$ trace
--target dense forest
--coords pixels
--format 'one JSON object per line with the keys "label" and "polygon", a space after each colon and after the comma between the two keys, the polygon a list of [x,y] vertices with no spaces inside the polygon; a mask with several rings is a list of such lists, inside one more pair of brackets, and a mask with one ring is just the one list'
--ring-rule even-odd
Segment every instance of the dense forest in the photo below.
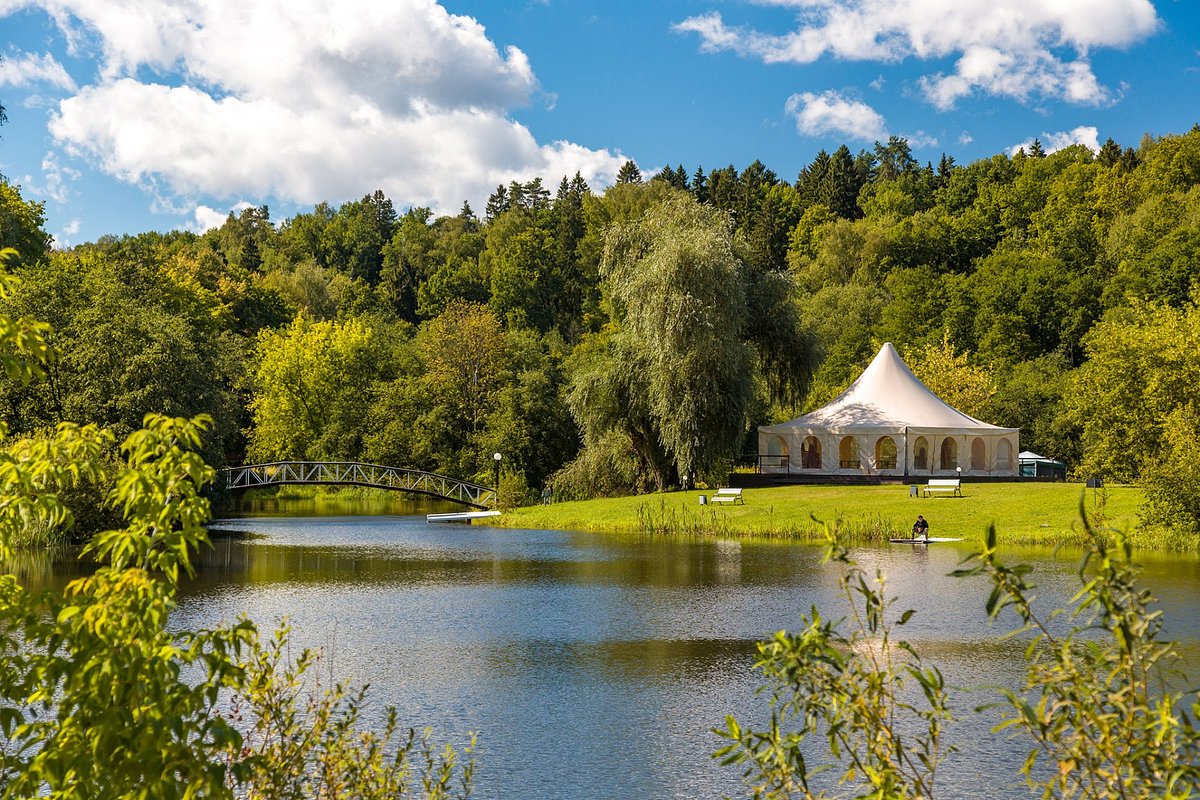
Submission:
{"label": "dense forest", "polygon": [[45,382],[7,382],[0,393],[0,416],[14,433],[43,432],[62,420],[95,421],[125,433],[139,427],[146,411],[214,416],[206,457],[213,465],[288,458],[353,459],[422,468],[490,483],[491,453],[503,453],[506,491],[519,495],[550,484],[561,498],[657,489],[688,480],[716,480],[755,448],[755,426],[789,418],[829,400],[852,380],[885,340],[895,344],[921,378],[951,403],[994,424],[1021,427],[1021,446],[1066,461],[1077,475],[1143,483],[1150,521],[1196,529],[1200,516],[1200,171],[1199,127],[1182,136],[1145,137],[1135,149],[1107,141],[1098,153],[1077,145],[1047,155],[1040,146],[959,166],[949,157],[921,165],[900,137],[862,151],[820,152],[790,183],[758,161],[742,169],[667,168],[648,178],[630,161],[613,186],[598,194],[577,174],[552,189],[538,179],[497,187],[480,216],[465,202],[457,215],[438,217],[425,207],[399,213],[381,192],[276,222],[265,207],[245,209],[203,235],[180,231],[113,237],[59,251],[44,231],[44,209],[0,181],[0,245],[19,251],[11,266],[20,283],[0,312],[49,322],[56,354]]}

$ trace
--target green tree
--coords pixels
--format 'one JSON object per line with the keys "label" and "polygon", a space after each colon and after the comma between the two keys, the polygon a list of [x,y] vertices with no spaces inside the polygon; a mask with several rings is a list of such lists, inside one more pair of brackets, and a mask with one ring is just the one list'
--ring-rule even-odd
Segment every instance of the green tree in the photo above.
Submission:
{"label": "green tree", "polygon": [[432,213],[430,209],[422,207],[413,207],[401,218],[390,240],[383,245],[380,292],[385,302],[403,320],[415,322],[417,318],[418,298],[421,286],[434,270],[435,257],[433,253],[436,243],[436,232],[431,228]]}
{"label": "green tree", "polygon": [[1066,397],[1066,418],[1081,430],[1082,458],[1078,472],[1131,483],[1163,452],[1163,423],[1173,412],[1190,404],[1200,406],[1200,358],[1200,312],[1190,303],[1181,308],[1141,303],[1108,312],[1083,340],[1088,359],[1075,373]]}
{"label": "green tree", "polygon": [[616,179],[616,184],[626,184],[631,183],[636,184],[642,182],[642,176],[640,170],[633,160],[628,160],[622,164],[617,174]]}
{"label": "green tree", "polygon": [[345,273],[352,279],[361,279],[374,286],[379,280],[384,261],[384,247],[392,240],[397,224],[397,216],[391,202],[381,191],[377,190],[359,200],[343,204],[321,232],[320,244],[323,266],[333,267]]}
{"label": "green tree", "polygon": [[302,315],[283,331],[262,331],[257,339],[251,376],[253,394],[248,407],[254,422],[249,434],[248,457],[259,462],[289,459],[354,458],[361,454],[372,385],[382,374],[378,343],[371,327],[361,320],[315,322]]}
{"label": "green tree", "polygon": [[[740,439],[751,394],[751,353],[741,338],[746,314],[744,268],[734,254],[731,225],[724,213],[701,206],[686,196],[679,195],[650,210],[639,222],[618,226],[610,232],[603,265],[605,281],[620,311],[621,327],[614,340],[621,366],[640,383],[645,407],[654,426],[655,441],[636,445],[661,488],[678,475],[708,472],[720,459],[732,457]],[[662,471],[651,449],[666,454],[671,472]]]}
{"label": "green tree", "polygon": [[425,365],[425,379],[430,390],[452,409],[456,419],[471,433],[478,432],[492,407],[507,365],[503,332],[499,320],[487,307],[458,302],[452,305],[441,315],[422,326],[418,339],[418,348]]}
{"label": "green tree", "polygon": [[958,353],[948,333],[944,333],[941,342],[906,353],[906,360],[915,375],[936,395],[953,407],[973,417],[987,416],[992,398],[996,392],[995,382],[989,370],[969,362],[969,353]]}
{"label": "green tree", "polygon": [[220,421],[206,442],[206,457],[219,464],[237,436],[239,424],[236,399],[231,387],[239,343],[222,330],[233,319],[216,294],[166,271],[158,253],[132,254],[148,242],[127,242],[110,252],[101,247],[52,254],[46,262],[24,267],[24,281],[0,306],[15,317],[41,317],[54,326],[48,339],[59,355],[48,364],[46,380],[28,386],[12,385],[4,394],[0,410],[14,431],[25,433],[71,419],[89,419],[111,428],[120,437],[140,428],[145,414],[156,410],[179,416],[207,414]]}
{"label": "green tree", "polygon": [[19,188],[10,184],[0,176],[0,249],[10,248],[21,255],[13,255],[9,261],[16,266],[26,263],[34,263],[42,260],[50,253],[51,238],[44,230],[45,215],[43,203],[22,200]]}
{"label": "green tree", "polygon": [[[144,427],[127,437],[121,447],[125,462],[109,499],[124,515],[125,527],[95,535],[85,551],[100,565],[91,575],[71,581],[62,591],[28,592],[13,574],[0,576],[0,788],[3,797],[115,797],[196,798],[271,797],[444,798],[470,795],[473,763],[459,765],[453,748],[438,756],[428,736],[402,738],[394,708],[386,710],[387,727],[380,733],[358,731],[363,692],[347,697],[345,687],[300,698],[301,677],[313,659],[305,652],[294,665],[283,665],[288,646],[285,630],[266,648],[249,620],[198,632],[168,625],[180,576],[193,574],[191,553],[208,542],[204,525],[210,516],[206,488],[215,475],[197,454],[208,420],[147,415]],[[14,546],[31,526],[70,527],[73,518],[58,496],[82,480],[106,478],[102,453],[113,441],[111,431],[63,422],[52,437],[12,441],[0,423],[0,559],[10,564]],[[36,380],[50,355],[46,325],[0,316],[0,366],[11,380]],[[9,294],[16,283],[0,268],[0,298]],[[230,722],[235,715],[246,726],[250,739]],[[237,713],[225,714],[230,697]],[[0,250],[0,265],[12,253]]]}
{"label": "green tree", "polygon": [[1147,498],[1142,510],[1143,523],[1193,535],[1200,532],[1200,460],[1196,457],[1200,450],[1200,415],[1190,402],[1170,411],[1163,420],[1160,449],[1142,471],[1142,484]]}

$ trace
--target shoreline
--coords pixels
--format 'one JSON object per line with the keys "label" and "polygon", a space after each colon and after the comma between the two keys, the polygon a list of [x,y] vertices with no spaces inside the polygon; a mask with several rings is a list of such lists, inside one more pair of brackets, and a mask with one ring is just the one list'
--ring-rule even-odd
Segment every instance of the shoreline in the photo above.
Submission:
{"label": "shoreline", "polygon": [[[826,524],[834,525],[851,542],[882,543],[894,536],[907,536],[918,513],[930,521],[931,535],[961,537],[965,543],[980,542],[989,525],[995,523],[1002,544],[1022,546],[1081,546],[1086,543],[1080,519],[1081,507],[1099,527],[1128,532],[1136,550],[1148,552],[1195,552],[1200,550],[1200,537],[1184,532],[1142,528],[1138,513],[1145,495],[1137,486],[1121,485],[1092,490],[1079,483],[1009,482],[963,483],[963,496],[910,497],[907,484],[868,486],[811,485],[743,489],[743,504],[700,504],[699,495],[713,496],[715,487],[507,508],[501,517],[486,520],[489,526],[514,529],[575,530],[599,533],[703,536],[721,538],[748,538],[810,543],[821,542]],[[406,495],[376,489],[305,486],[253,492],[261,502],[307,502],[352,513],[377,503],[404,505]],[[415,502],[422,507],[435,505],[426,498]]]}
{"label": "shoreline", "polygon": [[744,504],[700,504],[700,495],[712,496],[715,488],[566,502],[509,509],[490,525],[509,528],[556,529],[622,533],[686,534],[734,538],[770,538],[806,542],[821,541],[826,524],[832,525],[854,542],[883,542],[892,536],[907,536],[918,513],[929,519],[931,535],[961,537],[966,543],[981,539],[990,524],[995,524],[1002,543],[1020,545],[1080,545],[1085,541],[1080,515],[1080,505],[1099,526],[1129,532],[1136,547],[1155,550],[1196,550],[1200,539],[1141,529],[1137,512],[1145,497],[1137,486],[1117,486],[1098,490],[1086,489],[1082,483],[963,483],[963,496],[910,497],[907,485],[861,486],[804,485],[743,490]]}

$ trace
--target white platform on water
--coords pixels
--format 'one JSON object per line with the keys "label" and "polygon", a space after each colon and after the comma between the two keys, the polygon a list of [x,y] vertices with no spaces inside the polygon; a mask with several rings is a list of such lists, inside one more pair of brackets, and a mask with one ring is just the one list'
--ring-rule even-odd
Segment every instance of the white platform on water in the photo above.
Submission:
{"label": "white platform on water", "polygon": [[501,515],[500,510],[487,510],[485,511],[455,512],[445,513],[427,514],[427,522],[468,522],[475,519],[479,519],[497,517]]}
{"label": "white platform on water", "polygon": [[938,543],[957,542],[962,541],[962,538],[956,537],[930,537],[926,538],[916,537],[909,537],[907,538],[889,538],[890,543],[909,544],[921,544]]}

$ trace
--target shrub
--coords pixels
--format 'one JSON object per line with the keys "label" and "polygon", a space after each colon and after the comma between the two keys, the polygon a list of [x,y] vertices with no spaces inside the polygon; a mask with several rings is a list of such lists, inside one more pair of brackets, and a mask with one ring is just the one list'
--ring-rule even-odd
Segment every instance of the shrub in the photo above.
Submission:
{"label": "shrub", "polygon": [[[1173,644],[1161,640],[1162,616],[1149,593],[1137,585],[1131,545],[1120,532],[1096,531],[1081,510],[1089,547],[1079,569],[1081,588],[1068,607],[1042,616],[1032,608],[1028,566],[1008,566],[997,557],[995,528],[989,530],[983,549],[970,557],[955,576],[987,575],[993,586],[984,608],[993,621],[1007,607],[1021,623],[1016,633],[1031,634],[1025,683],[1018,690],[1002,689],[999,705],[1006,715],[993,732],[1016,730],[1031,743],[1022,771],[1032,789],[1045,798],[1166,798],[1173,800],[1195,797],[1200,785],[1200,733],[1193,722],[1200,713],[1200,693],[1171,691],[1166,680],[1178,655]],[[768,680],[763,690],[772,698],[771,721],[765,731],[744,727],[731,717],[717,734],[731,742],[713,754],[727,763],[743,764],[745,779],[755,798],[827,797],[811,781],[821,768],[808,765],[801,745],[814,733],[825,736],[847,794],[859,798],[934,798],[937,766],[942,755],[941,725],[950,718],[950,703],[938,669],[924,664],[915,650],[892,636],[914,612],[893,613],[881,572],[869,581],[834,535],[827,543],[828,558],[843,566],[842,587],[850,610],[848,635],[813,611],[800,635],[783,632],[760,644],[757,665]],[[920,685],[920,704],[901,701],[901,691],[909,680]],[[1062,633],[1049,620],[1065,615],[1071,622]]]}

